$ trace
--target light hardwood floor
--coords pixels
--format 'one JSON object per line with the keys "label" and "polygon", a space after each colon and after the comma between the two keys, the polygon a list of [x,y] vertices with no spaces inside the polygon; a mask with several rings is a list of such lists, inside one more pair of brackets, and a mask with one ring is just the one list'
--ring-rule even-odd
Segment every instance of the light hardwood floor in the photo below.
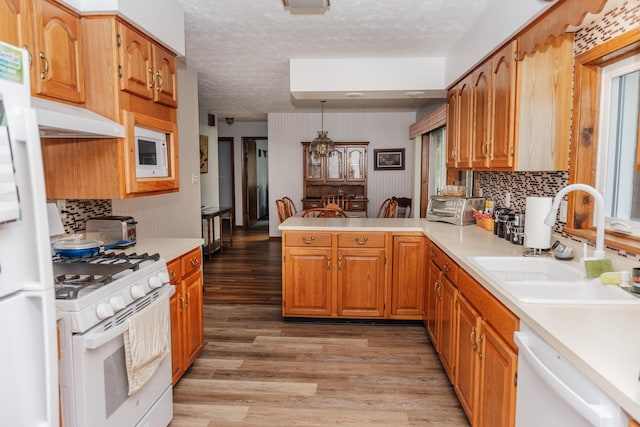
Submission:
{"label": "light hardwood floor", "polygon": [[[273,269],[279,269],[279,241],[251,232],[234,234],[234,247],[205,264],[204,351],[174,389],[174,418],[170,426],[262,426],[266,427],[307,426],[349,427],[354,426],[465,426],[469,425],[421,324],[382,324],[316,321],[310,322],[283,321],[279,301],[273,296],[279,294],[279,277],[274,278]],[[225,292],[215,277],[224,274],[225,257],[234,272],[230,285],[236,293],[251,293],[251,287],[256,288],[263,299],[262,304],[256,296],[238,295],[239,304],[232,303],[231,292]],[[264,282],[255,271],[260,264],[269,271]],[[265,259],[277,260],[277,266],[264,267]],[[264,253],[258,261],[254,253]],[[253,253],[253,257],[246,257],[247,252]]]}

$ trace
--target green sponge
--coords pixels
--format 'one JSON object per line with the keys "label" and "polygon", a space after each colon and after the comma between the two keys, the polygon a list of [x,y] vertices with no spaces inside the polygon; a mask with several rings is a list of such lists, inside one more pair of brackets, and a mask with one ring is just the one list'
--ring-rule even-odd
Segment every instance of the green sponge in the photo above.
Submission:
{"label": "green sponge", "polygon": [[585,265],[586,274],[587,278],[592,278],[601,277],[602,273],[609,272],[613,271],[612,261],[609,259],[588,259],[584,261]]}

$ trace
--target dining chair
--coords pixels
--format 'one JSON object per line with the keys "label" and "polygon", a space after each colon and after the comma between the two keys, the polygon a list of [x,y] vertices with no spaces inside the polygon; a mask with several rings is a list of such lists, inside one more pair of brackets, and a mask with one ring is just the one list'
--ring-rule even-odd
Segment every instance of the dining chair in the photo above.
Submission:
{"label": "dining chair", "polygon": [[302,217],[329,218],[346,218],[348,217],[344,210],[340,209],[322,207],[320,208],[312,208],[308,209],[303,212]]}
{"label": "dining chair", "polygon": [[396,201],[398,206],[397,209],[396,217],[401,218],[409,218],[411,210],[411,206],[412,200],[411,198],[403,197],[395,197],[395,196],[391,199]]}
{"label": "dining chair", "polygon": [[397,201],[390,198],[387,198],[381,205],[378,211],[377,218],[392,218],[396,217],[396,213],[398,205]]}
{"label": "dining chair", "polygon": [[286,202],[282,199],[277,199],[276,202],[277,209],[280,222],[284,221],[290,216],[289,213]]}
{"label": "dining chair", "polygon": [[345,194],[329,194],[327,195],[323,195],[321,199],[321,205],[325,206],[330,203],[336,204],[343,210],[348,211],[352,210],[352,203],[350,198]]}
{"label": "dining chair", "polygon": [[287,208],[288,212],[288,216],[294,216],[298,211],[295,204],[292,199],[286,196],[282,198]]}

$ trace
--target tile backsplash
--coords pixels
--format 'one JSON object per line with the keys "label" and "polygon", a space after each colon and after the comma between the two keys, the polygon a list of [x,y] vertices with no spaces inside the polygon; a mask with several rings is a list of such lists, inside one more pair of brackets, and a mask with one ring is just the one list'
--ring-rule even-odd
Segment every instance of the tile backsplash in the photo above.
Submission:
{"label": "tile backsplash", "polygon": [[69,234],[79,232],[83,232],[85,229],[85,225],[87,220],[94,217],[111,215],[112,211],[112,204],[110,199],[106,199],[102,200],[66,200],[66,207],[60,211],[65,215],[62,219],[65,230],[65,232]]}

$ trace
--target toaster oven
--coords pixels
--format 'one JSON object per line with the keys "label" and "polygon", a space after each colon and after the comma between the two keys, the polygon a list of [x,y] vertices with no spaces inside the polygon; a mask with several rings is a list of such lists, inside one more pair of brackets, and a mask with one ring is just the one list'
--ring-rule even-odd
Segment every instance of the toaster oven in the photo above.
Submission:
{"label": "toaster oven", "polygon": [[430,196],[427,211],[427,220],[445,222],[461,226],[475,223],[475,219],[473,216],[474,210],[479,211],[483,210],[485,206],[485,199],[481,197],[435,196]]}

